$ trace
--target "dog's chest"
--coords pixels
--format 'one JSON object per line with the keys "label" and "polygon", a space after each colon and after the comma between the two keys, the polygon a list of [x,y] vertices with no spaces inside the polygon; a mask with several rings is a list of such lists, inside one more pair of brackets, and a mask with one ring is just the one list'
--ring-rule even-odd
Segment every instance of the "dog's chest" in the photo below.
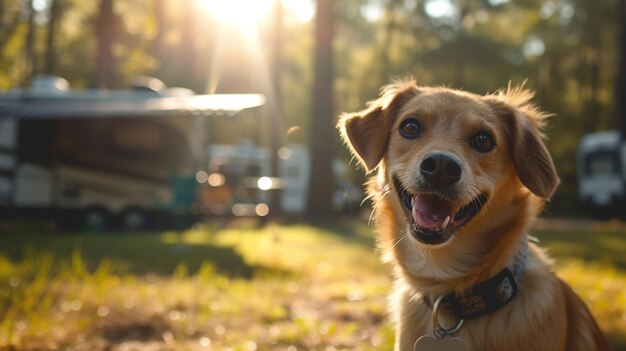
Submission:
{"label": "dog's chest", "polygon": [[[419,306],[420,311],[413,314],[415,318],[409,323],[405,323],[401,326],[403,339],[399,343],[398,351],[430,351],[435,350],[462,351],[526,351],[530,350],[539,351],[557,351],[559,342],[549,336],[560,334],[552,329],[555,325],[538,328],[528,328],[530,324],[525,318],[533,314],[528,311],[518,311],[510,307],[493,315],[483,317],[465,322],[459,331],[448,337],[443,341],[435,339],[432,325],[431,310],[428,306]],[[442,316],[441,324],[447,327],[455,325],[458,321],[448,316]],[[418,340],[423,337],[427,337],[419,344]]]}

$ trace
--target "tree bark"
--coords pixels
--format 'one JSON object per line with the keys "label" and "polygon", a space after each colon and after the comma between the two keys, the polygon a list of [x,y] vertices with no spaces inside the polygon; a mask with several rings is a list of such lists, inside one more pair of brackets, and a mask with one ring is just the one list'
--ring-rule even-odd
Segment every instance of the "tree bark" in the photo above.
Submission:
{"label": "tree bark", "polygon": [[389,84],[391,65],[391,60],[389,48],[393,46],[398,23],[395,17],[395,12],[397,8],[403,5],[402,0],[388,0],[384,8],[384,21],[383,38],[380,44],[381,70],[380,85]]}
{"label": "tree bark", "polygon": [[96,29],[97,45],[95,86],[101,88],[110,88],[113,81],[114,60],[112,48],[116,32],[116,23],[114,11],[114,0],[101,0],[99,16]]}
{"label": "tree bark", "polygon": [[[272,38],[272,61],[271,70],[272,94],[269,109],[268,117],[270,118],[269,125],[271,129],[271,146],[271,167],[270,172],[273,177],[279,177],[279,164],[278,151],[284,144],[283,131],[282,88],[281,84],[283,59],[282,55],[283,37],[283,8],[280,0],[274,0],[274,12]],[[272,215],[275,216],[280,215],[282,211],[282,193],[281,189],[276,189],[271,193]]]}
{"label": "tree bark", "polygon": [[165,14],[164,4],[163,0],[154,0],[154,12],[155,20],[157,27],[157,32],[153,40],[152,49],[154,57],[161,63],[163,59],[164,49],[164,40],[167,29],[167,22]]}
{"label": "tree bark", "polygon": [[26,70],[24,79],[23,84],[24,87],[29,86],[34,76],[37,72],[37,69],[35,53],[35,31],[36,31],[34,19],[35,15],[35,11],[33,5],[33,0],[28,0],[28,15],[27,30],[25,42],[25,52]]}
{"label": "tree bark", "polygon": [[[602,50],[601,43],[597,42],[593,50],[595,50],[591,56],[591,62],[589,63],[590,75],[590,79],[589,84],[591,92],[589,104],[589,112],[588,117],[583,119],[587,121],[596,120],[600,111],[599,107],[599,103],[598,99],[600,87],[602,86],[601,75]],[[585,132],[589,131],[585,128]]]}
{"label": "tree bark", "polygon": [[44,73],[49,74],[54,74],[56,67],[56,50],[55,43],[58,26],[60,22],[61,12],[61,0],[51,0],[50,8],[49,13],[49,21],[47,30],[46,43],[46,52],[44,69]]}
{"label": "tree bark", "polygon": [[311,125],[310,131],[311,157],[312,161],[308,197],[308,210],[311,215],[332,215],[332,195],[334,184],[332,165],[335,134],[334,125],[335,119],[333,113],[333,83],[332,56],[333,21],[333,0],[317,0],[317,12],[315,23],[314,85],[313,90]]}
{"label": "tree bark", "polygon": [[196,17],[195,2],[191,1],[180,2],[184,5],[183,12],[184,14],[183,21],[181,25],[181,33],[182,37],[180,42],[181,60],[184,64],[185,78],[189,88],[195,91],[201,91],[204,87],[204,77],[199,77],[196,56],[197,56],[195,22]]}
{"label": "tree bark", "polygon": [[[18,29],[21,22],[19,14],[14,14],[10,19],[9,23],[3,23],[2,28],[0,31],[0,52],[2,52],[10,39]],[[6,14],[6,5],[4,0],[0,0],[0,18],[5,18]]]}
{"label": "tree bark", "polygon": [[615,105],[617,124],[620,129],[623,136],[626,136],[626,0],[618,0],[617,8],[619,33],[618,34],[618,70],[616,79],[615,96]]}

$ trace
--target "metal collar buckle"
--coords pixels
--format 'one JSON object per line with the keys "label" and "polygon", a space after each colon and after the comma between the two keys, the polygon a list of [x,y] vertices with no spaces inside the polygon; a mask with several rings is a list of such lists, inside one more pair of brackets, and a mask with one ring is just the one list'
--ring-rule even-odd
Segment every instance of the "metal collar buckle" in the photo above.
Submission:
{"label": "metal collar buckle", "polygon": [[462,326],[464,322],[464,319],[459,319],[456,325],[448,329],[444,328],[439,321],[439,313],[442,301],[446,297],[442,295],[437,298],[433,306],[432,319],[435,337],[442,338],[445,336],[450,336],[457,332]]}

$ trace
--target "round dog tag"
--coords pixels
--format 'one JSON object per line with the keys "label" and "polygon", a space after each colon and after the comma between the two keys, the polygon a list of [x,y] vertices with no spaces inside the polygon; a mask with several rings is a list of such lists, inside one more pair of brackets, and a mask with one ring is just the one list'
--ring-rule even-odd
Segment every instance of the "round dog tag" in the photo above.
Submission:
{"label": "round dog tag", "polygon": [[468,351],[467,345],[462,339],[455,337],[445,337],[440,339],[430,336],[425,335],[419,338],[416,342],[414,346],[414,351]]}

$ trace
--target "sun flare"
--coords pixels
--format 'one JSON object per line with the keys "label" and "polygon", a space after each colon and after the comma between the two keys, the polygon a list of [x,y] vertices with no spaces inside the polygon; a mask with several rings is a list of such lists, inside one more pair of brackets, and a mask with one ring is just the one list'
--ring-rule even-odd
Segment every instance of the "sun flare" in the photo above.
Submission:
{"label": "sun flare", "polygon": [[206,10],[224,25],[228,25],[245,32],[254,31],[260,21],[270,15],[274,1],[270,0],[198,0],[202,7]]}

